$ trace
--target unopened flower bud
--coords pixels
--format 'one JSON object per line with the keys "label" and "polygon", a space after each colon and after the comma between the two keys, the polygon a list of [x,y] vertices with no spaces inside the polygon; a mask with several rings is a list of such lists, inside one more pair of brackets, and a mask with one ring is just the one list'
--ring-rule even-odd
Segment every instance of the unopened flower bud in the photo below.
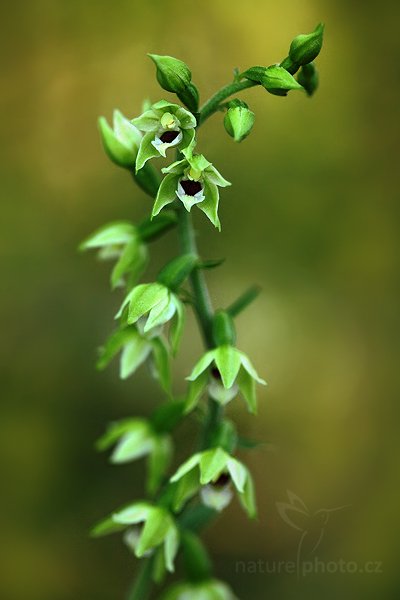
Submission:
{"label": "unopened flower bud", "polygon": [[127,119],[119,111],[115,109],[113,117],[113,128],[111,128],[104,116],[100,117],[98,122],[101,136],[104,148],[107,154],[112,161],[118,165],[125,168],[130,168],[134,166],[142,138],[140,131]]}
{"label": "unopened flower bud", "polygon": [[191,83],[191,72],[187,65],[182,61],[173,57],[148,54],[156,66],[156,77],[161,87],[167,91],[176,93],[179,99],[193,112],[197,112],[198,108],[199,98],[198,89]]}
{"label": "unopened flower bud", "polygon": [[228,104],[228,109],[224,118],[224,125],[227,132],[236,142],[240,142],[248,136],[254,124],[255,116],[253,112],[248,108],[247,104],[239,100],[234,100]]}
{"label": "unopened flower bud", "polygon": [[313,62],[302,67],[298,75],[298,80],[300,84],[304,87],[308,96],[312,96],[318,88],[319,80],[319,74]]}
{"label": "unopened flower bud", "polygon": [[275,95],[286,96],[289,90],[303,89],[302,87],[290,73],[284,68],[278,65],[272,65],[268,67],[253,67],[244,72],[242,76],[252,81],[254,81],[260,84],[270,93]]}
{"label": "unopened flower bud", "polygon": [[292,41],[289,52],[289,56],[292,61],[298,65],[305,65],[312,62],[319,54],[323,43],[323,38],[324,26],[321,22],[312,33],[299,35]]}
{"label": "unopened flower bud", "polygon": [[196,265],[198,258],[195,254],[184,254],[170,261],[160,272],[157,278],[157,281],[171,290],[176,291],[189,275]]}

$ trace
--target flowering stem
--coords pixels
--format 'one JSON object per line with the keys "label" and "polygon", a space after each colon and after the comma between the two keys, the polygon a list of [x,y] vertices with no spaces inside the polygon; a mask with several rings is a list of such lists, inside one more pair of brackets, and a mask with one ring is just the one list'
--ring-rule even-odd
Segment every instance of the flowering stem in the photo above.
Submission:
{"label": "flowering stem", "polygon": [[134,582],[134,584],[128,595],[127,600],[147,600],[151,592],[152,582],[153,558],[149,557],[151,558],[145,559]]}
{"label": "flowering stem", "polygon": [[200,111],[199,121],[199,125],[203,123],[213,114],[217,111],[222,101],[231,96],[242,90],[256,86],[258,83],[248,80],[243,80],[245,81],[236,82],[229,84],[222,88],[211,97],[202,107]]}

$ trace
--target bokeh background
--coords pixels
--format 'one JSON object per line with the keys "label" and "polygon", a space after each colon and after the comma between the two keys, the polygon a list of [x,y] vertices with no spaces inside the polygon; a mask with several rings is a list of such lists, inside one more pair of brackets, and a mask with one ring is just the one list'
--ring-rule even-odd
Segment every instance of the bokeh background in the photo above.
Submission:
{"label": "bokeh background", "polygon": [[[176,55],[189,63],[203,100],[231,78],[232,69],[282,60],[293,36],[326,22],[325,46],[319,60],[321,89],[311,101],[298,92],[281,99],[255,88],[244,95],[257,115],[253,134],[238,146],[223,131],[221,115],[214,116],[201,131],[199,146],[234,185],[223,192],[221,206],[222,234],[215,232],[197,210],[196,221],[205,258],[227,257],[226,265],[208,275],[216,306],[228,303],[253,281],[263,286],[263,294],[238,321],[240,347],[249,353],[270,386],[259,394],[260,416],[250,418],[239,401],[228,411],[239,422],[242,435],[267,442],[260,449],[242,454],[256,476],[260,521],[252,524],[234,504],[206,534],[220,577],[227,579],[241,598],[249,600],[299,598],[397,598],[400,591],[398,570],[399,542],[398,329],[398,152],[399,90],[398,5],[393,2],[302,1],[206,0],[202,2],[38,0],[3,4],[1,92],[2,135],[1,188],[2,204],[1,383],[0,458],[2,465],[0,504],[1,556],[0,596],[6,600],[122,600],[138,566],[117,536],[93,542],[86,534],[91,524],[116,506],[142,494],[143,464],[113,468],[92,447],[107,422],[131,414],[147,414],[163,399],[144,368],[135,379],[120,383],[116,364],[100,375],[94,370],[95,350],[113,328],[113,315],[121,296],[108,290],[108,266],[75,252],[81,239],[108,220],[143,217],[151,206],[126,173],[111,164],[103,153],[96,128],[97,115],[110,116],[115,106],[131,117],[139,113],[144,98],[171,97],[158,88],[147,52]],[[347,506],[331,515],[315,557],[323,561],[380,562],[380,573],[312,574],[298,579],[295,574],[253,572],[252,564],[295,560],[301,533],[282,521],[275,503],[287,501],[287,489],[298,495],[310,509],[309,530],[318,532],[317,510]],[[189,320],[187,337],[175,367],[176,381],[181,382],[202,348],[193,320]],[[173,235],[154,245],[154,269],[176,250]],[[181,429],[180,455],[189,452],[193,423]],[[238,573],[237,561],[246,561],[246,573]]]}

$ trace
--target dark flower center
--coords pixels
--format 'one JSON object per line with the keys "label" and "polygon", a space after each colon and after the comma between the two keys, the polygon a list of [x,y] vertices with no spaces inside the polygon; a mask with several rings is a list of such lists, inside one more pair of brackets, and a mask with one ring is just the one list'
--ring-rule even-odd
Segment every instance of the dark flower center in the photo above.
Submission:
{"label": "dark flower center", "polygon": [[179,133],[179,131],[166,131],[161,135],[160,140],[164,143],[171,143],[178,137]]}
{"label": "dark flower center", "polygon": [[222,488],[229,484],[231,479],[229,474],[227,473],[222,473],[214,483],[213,481],[213,486],[220,488]]}
{"label": "dark flower center", "polygon": [[202,190],[202,186],[200,182],[191,180],[183,180],[180,182],[184,191],[186,195],[190,196],[194,196],[199,192]]}
{"label": "dark flower center", "polygon": [[213,367],[211,370],[211,374],[213,378],[219,381],[221,380],[221,375],[217,367]]}

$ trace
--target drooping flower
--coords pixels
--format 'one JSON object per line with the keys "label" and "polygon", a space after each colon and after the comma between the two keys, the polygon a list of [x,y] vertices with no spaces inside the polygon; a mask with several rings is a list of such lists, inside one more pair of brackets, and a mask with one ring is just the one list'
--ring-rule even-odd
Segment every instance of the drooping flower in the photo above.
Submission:
{"label": "drooping flower", "polygon": [[166,153],[169,148],[175,147],[182,151],[194,147],[196,119],[189,111],[178,105],[163,100],[153,105],[140,116],[132,120],[133,125],[145,133],[141,141],[136,161],[136,171],[142,169],[146,162],[150,159],[159,156],[166,157]]}
{"label": "drooping flower", "polygon": [[246,402],[250,412],[255,413],[257,409],[255,389],[256,382],[265,385],[267,384],[257,373],[247,355],[231,345],[225,344],[206,352],[194,367],[187,380],[193,383],[193,388],[188,390],[187,411],[192,410],[207,387],[211,397],[221,404],[225,404],[234,398],[239,389]]}
{"label": "drooping flower", "polygon": [[197,205],[217,228],[221,228],[218,215],[219,195],[218,187],[225,187],[231,185],[203,155],[193,155],[189,152],[185,152],[185,159],[176,162],[162,170],[166,175],[161,184],[153,208],[152,217],[156,216],[164,207],[177,199],[182,202],[188,212],[193,206]]}
{"label": "drooping flower", "polygon": [[162,596],[162,600],[238,600],[232,591],[224,582],[214,579],[209,579],[209,580],[193,583],[195,582],[180,582],[175,584],[167,590],[167,592]]}
{"label": "drooping flower", "polygon": [[133,167],[142,141],[142,135],[138,128],[134,125],[118,110],[114,110],[113,117],[113,127],[111,128],[105,117],[100,117],[98,123],[103,144],[105,151],[111,160],[118,165],[127,168]]}
{"label": "drooping flower", "polygon": [[107,430],[96,443],[97,450],[104,451],[114,446],[110,459],[113,464],[121,464],[137,460],[143,457],[148,457],[147,482],[147,489],[150,494],[154,494],[159,487],[169,466],[172,454],[172,444],[170,434],[156,430],[151,420],[139,418],[128,418],[118,422],[111,423]]}
{"label": "drooping flower", "polygon": [[200,491],[202,502],[216,510],[222,510],[229,502],[231,498],[230,489],[231,483],[236,490],[239,500],[251,519],[256,516],[256,511],[253,482],[249,471],[241,462],[231,456],[219,446],[205,451],[196,453],[180,466],[174,475],[170,478],[171,483],[177,483],[174,504],[174,509],[179,510],[187,500]]}
{"label": "drooping flower", "polygon": [[[97,537],[123,530],[129,529],[134,535],[128,536],[125,540],[138,558],[146,557],[162,546],[165,564],[168,571],[174,572],[174,560],[178,550],[179,542],[179,535],[177,527],[171,514],[164,508],[145,502],[136,502],[104,519],[93,528],[92,535]],[[132,526],[134,526],[134,531],[132,532]]]}

